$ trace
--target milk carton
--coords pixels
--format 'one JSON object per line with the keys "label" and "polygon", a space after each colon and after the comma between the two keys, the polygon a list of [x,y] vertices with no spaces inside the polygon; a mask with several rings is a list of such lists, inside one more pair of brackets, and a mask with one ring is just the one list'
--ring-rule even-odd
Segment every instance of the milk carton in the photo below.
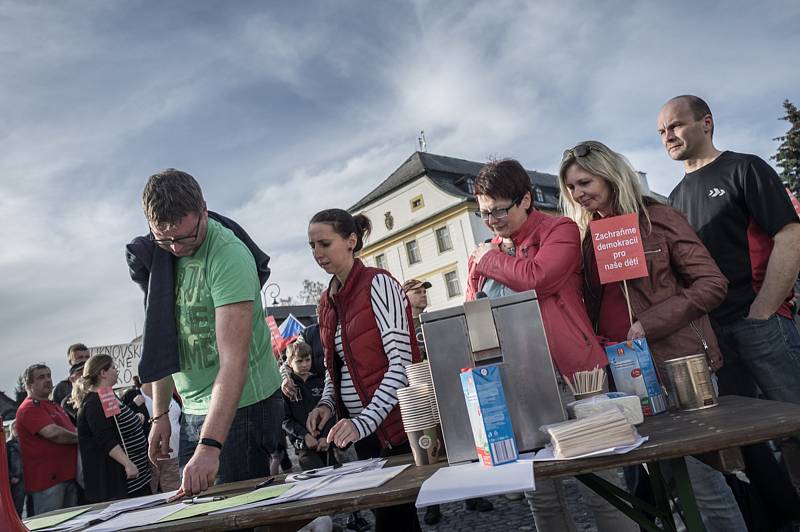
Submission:
{"label": "milk carton", "polygon": [[637,395],[640,399],[644,416],[651,416],[667,410],[667,399],[659,382],[651,354],[645,338],[639,338],[624,342],[605,346],[606,353],[617,390],[633,395]]}
{"label": "milk carton", "polygon": [[495,364],[462,370],[461,380],[478,456],[484,465],[491,466],[516,461],[518,457],[518,451],[502,384],[499,364]]}

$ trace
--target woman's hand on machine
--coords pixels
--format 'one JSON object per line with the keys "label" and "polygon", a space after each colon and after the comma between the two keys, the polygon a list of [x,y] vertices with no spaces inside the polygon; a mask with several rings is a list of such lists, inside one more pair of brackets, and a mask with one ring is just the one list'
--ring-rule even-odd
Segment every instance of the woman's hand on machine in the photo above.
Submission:
{"label": "woman's hand on machine", "polygon": [[357,441],[359,437],[359,434],[352,420],[346,418],[337,422],[330,431],[327,438],[327,442],[335,444],[337,447],[342,448],[346,447],[349,443]]}

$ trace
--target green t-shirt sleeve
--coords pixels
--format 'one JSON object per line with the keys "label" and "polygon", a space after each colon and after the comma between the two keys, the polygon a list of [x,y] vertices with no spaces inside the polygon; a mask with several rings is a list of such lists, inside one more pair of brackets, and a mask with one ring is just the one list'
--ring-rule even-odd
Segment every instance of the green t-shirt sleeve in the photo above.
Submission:
{"label": "green t-shirt sleeve", "polygon": [[254,301],[257,292],[258,280],[255,263],[251,253],[244,245],[238,242],[226,244],[224,250],[216,254],[208,269],[210,293],[215,308],[230,304],[248,301]]}

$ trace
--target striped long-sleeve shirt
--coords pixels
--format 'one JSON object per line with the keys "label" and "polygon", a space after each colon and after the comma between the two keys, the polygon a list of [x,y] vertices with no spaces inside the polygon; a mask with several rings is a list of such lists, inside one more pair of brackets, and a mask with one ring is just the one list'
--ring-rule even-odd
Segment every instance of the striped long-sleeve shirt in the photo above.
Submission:
{"label": "striped long-sleeve shirt", "polygon": [[[371,286],[371,305],[381,337],[384,351],[389,361],[389,366],[378,388],[367,406],[362,403],[355,388],[344,357],[341,334],[341,322],[337,326],[335,337],[335,355],[343,361],[340,390],[341,398],[359,434],[359,440],[375,432],[397,403],[396,390],[409,385],[404,367],[412,362],[409,328],[406,311],[408,301],[399,283],[386,274],[378,274],[373,279]],[[330,378],[330,373],[326,372],[325,388],[320,403],[325,404],[334,410],[335,398],[334,384]]]}

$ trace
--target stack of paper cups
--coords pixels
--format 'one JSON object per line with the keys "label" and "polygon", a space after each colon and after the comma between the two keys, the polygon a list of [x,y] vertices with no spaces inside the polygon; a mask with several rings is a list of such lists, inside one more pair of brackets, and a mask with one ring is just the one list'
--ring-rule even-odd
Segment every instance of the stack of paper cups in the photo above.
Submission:
{"label": "stack of paper cups", "polygon": [[397,393],[402,419],[415,460],[416,465],[425,465],[435,463],[444,459],[445,455],[444,443],[438,418],[434,416],[430,398],[433,393],[432,386],[425,384],[398,389]]}
{"label": "stack of paper cups", "polygon": [[409,365],[405,367],[410,386],[427,385],[431,387],[430,402],[434,418],[440,425],[440,420],[437,401],[434,393],[433,392],[433,384],[432,375],[430,369],[429,362],[426,360],[419,363]]}

